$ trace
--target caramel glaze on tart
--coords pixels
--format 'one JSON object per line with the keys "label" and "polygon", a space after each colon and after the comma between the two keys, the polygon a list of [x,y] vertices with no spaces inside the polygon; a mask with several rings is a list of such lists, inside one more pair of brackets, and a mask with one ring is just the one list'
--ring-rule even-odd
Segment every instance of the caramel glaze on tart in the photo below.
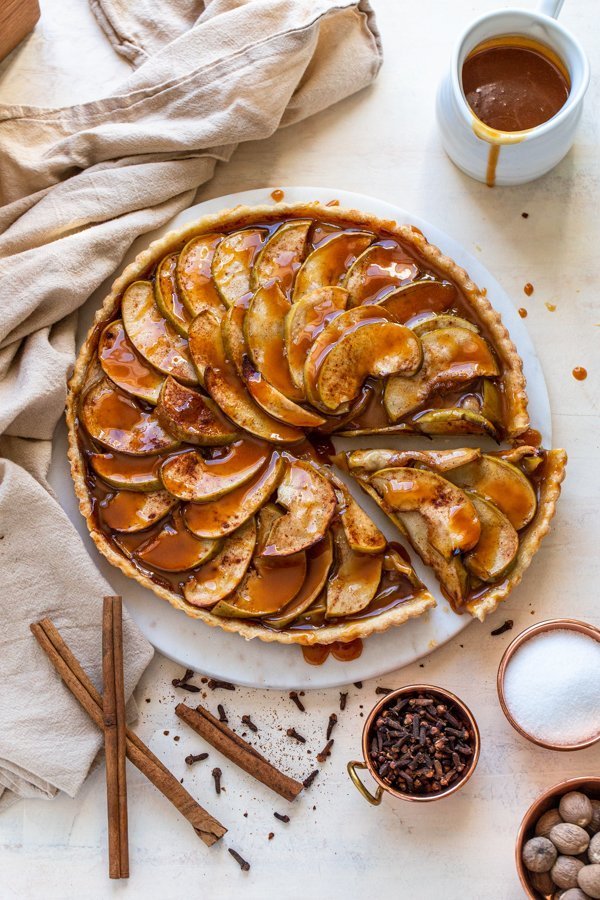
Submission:
{"label": "caramel glaze on tart", "polygon": [[496,312],[463,270],[429,244],[419,230],[344,209],[305,205],[238,209],[209,217],[164,237],[139,255],[114,284],[77,360],[67,403],[71,466],[80,505],[96,545],[113,564],[191,616],[251,638],[308,644],[355,640],[422,614],[436,603],[414,572],[405,550],[385,539],[323,461],[332,455],[331,434],[475,434],[514,440],[529,427],[521,362]]}

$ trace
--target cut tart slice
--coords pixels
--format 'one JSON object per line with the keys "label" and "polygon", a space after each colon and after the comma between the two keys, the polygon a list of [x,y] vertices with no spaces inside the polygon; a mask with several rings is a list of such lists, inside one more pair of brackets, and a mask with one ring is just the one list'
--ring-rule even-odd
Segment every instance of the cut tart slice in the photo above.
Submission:
{"label": "cut tart slice", "polygon": [[483,621],[519,582],[549,528],[564,475],[566,456],[565,450],[543,450],[532,447],[487,453],[470,449],[437,451],[354,450],[337,457],[409,540],[424,562],[433,568],[444,592],[457,612],[466,610]]}

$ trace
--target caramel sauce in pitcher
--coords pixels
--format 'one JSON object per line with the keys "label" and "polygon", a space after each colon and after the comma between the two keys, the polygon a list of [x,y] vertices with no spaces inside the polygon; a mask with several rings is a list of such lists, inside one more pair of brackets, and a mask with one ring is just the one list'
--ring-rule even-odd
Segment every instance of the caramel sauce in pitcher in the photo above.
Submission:
{"label": "caramel sauce in pitcher", "polygon": [[[515,135],[541,125],[557,114],[564,105],[570,93],[570,78],[564,62],[551,48],[522,35],[503,35],[481,43],[467,57],[462,68],[462,85],[465,98],[475,117],[474,129],[477,136],[490,142],[486,182],[493,187],[500,148],[503,143],[513,143],[521,139]],[[515,136],[512,140],[504,138],[507,134]]]}

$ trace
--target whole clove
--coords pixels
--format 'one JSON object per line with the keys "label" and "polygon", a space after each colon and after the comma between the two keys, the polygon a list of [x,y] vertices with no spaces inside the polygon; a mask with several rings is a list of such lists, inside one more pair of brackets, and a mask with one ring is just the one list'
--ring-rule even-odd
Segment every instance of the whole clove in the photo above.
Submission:
{"label": "whole clove", "polygon": [[185,675],[181,678],[176,678],[172,680],[172,685],[177,688],[193,693],[199,692],[200,688],[193,684],[189,683],[189,679],[193,677],[195,673],[190,669],[186,669]]}
{"label": "whole clove", "polygon": [[195,754],[190,754],[184,758],[187,765],[191,765],[199,761],[202,761],[208,758],[209,754],[206,752],[198,754],[194,755]]}
{"label": "whole clove", "polygon": [[469,724],[464,718],[459,708],[426,693],[419,693],[413,697],[392,699],[388,706],[383,708],[374,721],[369,737],[369,756],[381,780],[400,792],[411,794],[430,794],[442,792],[453,785],[467,768],[474,751],[475,737]]}
{"label": "whole clove", "polygon": [[375,688],[375,693],[379,695],[386,695],[392,693],[393,689],[387,688],[382,686],[379,686]]}
{"label": "whole clove", "polygon": [[238,852],[231,848],[227,848],[229,853],[236,861],[239,864],[242,871],[250,871],[250,863],[243,859],[243,858]]}
{"label": "whole clove", "polygon": [[329,739],[322,751],[317,754],[316,758],[319,763],[324,763],[328,757],[331,753],[331,749],[334,743],[334,739]]}
{"label": "whole clove", "polygon": [[337,723],[338,719],[337,715],[333,712],[329,717],[327,729],[326,734],[326,739],[329,740],[333,731],[333,730]]}
{"label": "whole clove", "polygon": [[235,685],[230,682],[210,678],[207,683],[207,687],[212,690],[221,689],[232,691],[235,691],[236,689]]}
{"label": "whole clove", "polygon": [[214,767],[211,773],[215,783],[215,789],[218,796],[221,792],[221,783],[222,771],[219,767]]}
{"label": "whole clove", "polygon": [[289,698],[293,701],[299,710],[299,711],[304,712],[306,711],[304,706],[297,692],[292,690],[289,694]]}
{"label": "whole clove", "polygon": [[250,715],[243,715],[241,718],[242,723],[246,724],[254,733],[258,732],[258,728],[255,724],[251,719]]}
{"label": "whole clove", "polygon": [[509,631],[513,628],[514,622],[513,620],[507,619],[502,625],[491,631],[491,636],[497,636]]}
{"label": "whole clove", "polygon": [[319,773],[319,769],[314,769],[303,781],[303,785],[305,789],[309,788],[312,784]]}
{"label": "whole clove", "polygon": [[286,732],[287,736],[291,737],[301,743],[306,743],[306,738],[299,734],[296,729],[292,727],[293,728],[288,728]]}
{"label": "whole clove", "polygon": [[274,812],[274,817],[281,821],[281,822],[288,823],[290,822],[290,817],[287,815],[281,814],[277,812]]}
{"label": "whole clove", "polygon": [[340,692],[339,696],[340,700],[340,711],[344,711],[346,707],[347,700],[348,694],[347,692]]}
{"label": "whole clove", "polygon": [[358,681],[354,683],[354,686],[359,689],[362,689],[363,685],[363,683],[362,681]]}
{"label": "whole clove", "polygon": [[223,723],[228,723],[228,719],[223,706],[221,705],[223,704],[218,704],[217,709],[218,713],[219,721]]}

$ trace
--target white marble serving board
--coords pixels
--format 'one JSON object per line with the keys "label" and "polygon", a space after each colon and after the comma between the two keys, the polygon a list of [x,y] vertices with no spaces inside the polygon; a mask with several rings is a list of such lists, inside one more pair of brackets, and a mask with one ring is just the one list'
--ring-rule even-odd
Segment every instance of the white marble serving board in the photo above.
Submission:
{"label": "white marble serving board", "polygon": [[[331,687],[384,674],[420,659],[467,627],[472,619],[454,613],[441,595],[436,580],[411,552],[416,571],[438,600],[438,606],[426,615],[403,626],[369,638],[360,657],[354,661],[342,663],[330,657],[322,666],[312,667],[305,662],[299,648],[244,640],[235,634],[229,634],[188,617],[108,564],[98,552],[79,513],[66,460],[66,432],[63,424],[56,433],[50,479],[62,505],[81,535],[90,553],[116,593],[122,594],[130,613],[152,644],[165,655],[187,667],[237,684],[278,689]],[[485,288],[493,305],[500,313],[521,355],[527,380],[532,424],[542,433],[544,446],[551,446],[551,415],[546,385],[539,361],[524,324],[511,300],[484,266],[450,237],[431,224],[387,202],[352,192],[324,188],[283,187],[286,202],[339,200],[342,206],[355,208],[420,228],[428,239],[465,268],[480,288]],[[168,226],[144,236],[135,242],[123,263],[122,269],[149,243],[167,232],[201,216],[240,204],[273,203],[270,187],[216,198],[193,206],[176,216]],[[336,446],[422,446],[423,438],[382,436],[336,441]],[[355,486],[352,491],[389,538],[398,540],[398,532],[370,500]],[[110,287],[106,283],[88,302],[81,315],[79,338],[83,340],[95,312]],[[437,439],[446,446],[477,445],[479,438]]]}

